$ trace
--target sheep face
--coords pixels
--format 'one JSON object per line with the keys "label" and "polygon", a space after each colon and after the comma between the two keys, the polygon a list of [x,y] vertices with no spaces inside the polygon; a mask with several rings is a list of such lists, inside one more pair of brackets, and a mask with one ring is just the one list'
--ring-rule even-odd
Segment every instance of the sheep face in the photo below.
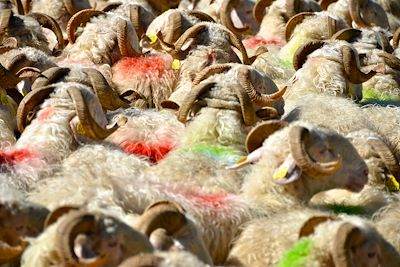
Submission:
{"label": "sheep face", "polygon": [[251,173],[243,186],[243,190],[246,195],[250,197],[254,196],[257,200],[262,200],[263,196],[271,193],[271,186],[279,192],[285,192],[285,198],[291,198],[297,201],[309,201],[313,195],[319,192],[335,188],[344,188],[353,191],[359,192],[367,182],[368,168],[364,161],[359,155],[351,143],[342,136],[332,131],[325,130],[309,125],[304,127],[299,125],[299,123],[295,123],[290,126],[283,129],[275,133],[268,138],[260,149],[261,155],[259,162],[255,165]]}

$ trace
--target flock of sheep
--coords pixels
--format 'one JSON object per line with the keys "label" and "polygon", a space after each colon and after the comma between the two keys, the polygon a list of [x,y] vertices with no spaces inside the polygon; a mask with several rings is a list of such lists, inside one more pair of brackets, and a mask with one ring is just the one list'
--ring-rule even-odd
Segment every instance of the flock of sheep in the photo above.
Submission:
{"label": "flock of sheep", "polygon": [[54,266],[73,267],[226,266],[331,267],[400,267],[400,121],[400,1],[394,0],[112,0],[0,0],[0,266],[47,267]]}

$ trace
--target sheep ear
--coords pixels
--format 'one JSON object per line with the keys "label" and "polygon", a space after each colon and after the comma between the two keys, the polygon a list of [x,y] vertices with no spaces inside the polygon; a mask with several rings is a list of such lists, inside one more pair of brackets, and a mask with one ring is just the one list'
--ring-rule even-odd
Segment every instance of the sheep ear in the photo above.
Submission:
{"label": "sheep ear", "polygon": [[310,235],[314,233],[316,227],[320,224],[325,222],[329,220],[334,220],[337,218],[333,216],[321,215],[319,216],[314,216],[310,218],[304,223],[299,232],[299,239]]}
{"label": "sheep ear", "polygon": [[62,206],[57,208],[50,213],[48,215],[44,223],[44,228],[46,228],[52,224],[54,224],[59,218],[73,210],[77,210],[80,208],[76,206]]}
{"label": "sheep ear", "polygon": [[300,179],[302,173],[301,169],[297,166],[296,162],[291,154],[289,154],[285,160],[275,171],[272,178],[273,178],[273,182],[277,184],[283,185],[292,183]]}

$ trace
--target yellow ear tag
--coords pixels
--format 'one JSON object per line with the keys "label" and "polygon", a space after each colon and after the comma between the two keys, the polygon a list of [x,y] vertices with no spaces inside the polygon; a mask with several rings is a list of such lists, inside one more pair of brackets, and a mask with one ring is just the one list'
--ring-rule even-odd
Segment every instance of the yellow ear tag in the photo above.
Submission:
{"label": "yellow ear tag", "polygon": [[286,164],[282,164],[274,173],[273,175],[273,179],[278,180],[282,179],[286,177],[288,173],[288,168]]}
{"label": "yellow ear tag", "polygon": [[385,183],[390,192],[398,192],[400,190],[400,186],[396,179],[393,175],[388,175],[387,178],[388,178]]}
{"label": "yellow ear tag", "polygon": [[156,42],[158,39],[159,38],[155,35],[153,35],[149,37],[150,41],[150,45],[151,44],[157,43]]}
{"label": "yellow ear tag", "polygon": [[7,95],[3,90],[0,94],[0,104],[4,105],[8,105],[9,102],[8,99]]}
{"label": "yellow ear tag", "polygon": [[80,135],[84,136],[85,134],[85,132],[80,122],[78,124],[77,122],[76,128],[76,132]]}
{"label": "yellow ear tag", "polygon": [[239,164],[245,162],[247,160],[247,156],[244,156],[242,157],[238,160],[237,160],[236,164]]}
{"label": "yellow ear tag", "polygon": [[172,63],[172,69],[177,70],[179,70],[181,66],[181,64],[180,60],[176,59],[174,59]]}

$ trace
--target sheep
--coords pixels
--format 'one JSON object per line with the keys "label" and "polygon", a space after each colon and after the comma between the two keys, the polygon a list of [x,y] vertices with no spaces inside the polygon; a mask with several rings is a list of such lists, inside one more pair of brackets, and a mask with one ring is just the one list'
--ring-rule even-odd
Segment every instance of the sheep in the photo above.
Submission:
{"label": "sheep", "polygon": [[394,0],[378,0],[377,3],[385,10],[389,21],[390,29],[394,30],[399,28],[400,26],[400,22],[399,18],[400,14],[400,7],[398,2]]}
{"label": "sheep", "polygon": [[[274,45],[281,47],[286,43],[284,36],[286,22],[292,17],[298,13],[305,12],[316,12],[321,11],[321,8],[317,2],[313,0],[282,0],[274,1],[258,0],[253,9],[253,15],[258,22],[261,23],[259,31],[256,36],[252,37],[245,41],[246,47],[255,45],[258,46],[259,44]],[[263,16],[264,10],[268,7],[267,15]]]}
{"label": "sheep", "polygon": [[387,15],[381,5],[375,1],[367,0],[369,1],[351,0],[339,0],[337,1],[329,1],[332,3],[325,7],[328,11],[344,19],[348,24],[353,26],[356,28],[370,27],[375,25],[381,27],[385,29],[389,29],[390,27]]}
{"label": "sheep", "polygon": [[[296,70],[296,78],[293,82],[291,87],[286,97],[289,100],[305,94],[314,93],[321,93],[345,97],[350,97],[358,102],[362,99],[362,83],[368,80],[378,72],[383,72],[384,65],[379,64],[370,69],[368,73],[365,73],[359,69],[358,54],[353,47],[346,42],[342,41],[337,41],[326,43],[317,41],[308,43],[299,48],[295,55],[293,64]],[[306,55],[311,52],[308,57]]]}
{"label": "sheep", "polygon": [[204,263],[199,260],[192,254],[188,252],[182,251],[156,252],[157,251],[151,254],[140,254],[134,257],[129,258],[120,264],[119,267],[137,267],[145,265],[155,266],[160,267],[182,267],[186,266],[199,267],[206,267],[213,266]]}
{"label": "sheep", "polygon": [[370,223],[357,217],[348,217],[338,218],[332,215],[313,210],[298,210],[288,213],[283,213],[271,218],[255,220],[243,226],[244,230],[241,235],[235,242],[225,265],[252,266],[380,266],[396,266],[400,256],[393,246],[386,241]]}
{"label": "sheep", "polygon": [[[107,122],[99,102],[89,88],[81,84],[75,83],[63,83],[40,88],[27,94],[21,103],[17,112],[18,124],[19,128],[22,133],[16,144],[1,151],[1,167],[7,172],[2,175],[9,175],[15,178],[10,181],[22,190],[29,190],[33,181],[37,181],[41,176],[45,176],[52,172],[54,167],[73,150],[77,147],[77,140],[88,137],[93,139],[100,138],[104,138],[112,132],[112,129],[107,130],[103,128]],[[40,108],[35,119],[27,126],[29,112],[37,108],[39,104]],[[50,94],[50,98],[46,99],[41,106],[40,102]],[[92,113],[96,114],[94,119]]]}
{"label": "sheep", "polygon": [[398,206],[398,202],[394,202],[384,207],[380,210],[374,214],[373,219],[374,224],[377,229],[382,236],[392,245],[398,250],[400,249],[400,241],[398,233],[398,224],[397,224],[399,217]]}
{"label": "sheep", "polygon": [[108,215],[97,212],[90,212],[83,210],[73,210],[58,219],[55,223],[48,226],[42,234],[34,240],[32,240],[30,245],[23,255],[21,262],[21,266],[39,266],[43,267],[55,265],[77,265],[110,266],[116,266],[124,260],[139,253],[151,253],[153,248],[149,241],[144,235],[133,229],[119,220]]}
{"label": "sheep", "polygon": [[[44,52],[49,55],[56,54],[65,47],[61,31],[58,24],[52,18],[41,13],[33,13],[26,16],[15,15],[12,10],[6,9],[1,11],[1,18],[4,23],[2,32],[0,34],[0,40],[3,41],[8,38],[12,37],[16,38],[19,47],[32,46]],[[49,39],[44,32],[42,27],[50,28],[54,33],[57,39],[57,45],[53,48],[49,48]]]}
{"label": "sheep", "polygon": [[398,161],[390,149],[380,136],[369,130],[365,129],[360,131],[350,133],[346,136],[356,148],[359,153],[366,162],[369,170],[368,183],[360,193],[354,193],[339,189],[327,191],[317,195],[312,199],[311,203],[320,206],[326,206],[333,209],[337,209],[349,207],[349,212],[352,208],[356,213],[361,213],[364,215],[371,215],[379,209],[397,200],[396,194],[399,190],[399,184],[397,180],[399,175]]}
{"label": "sheep", "polygon": [[20,257],[28,244],[27,238],[32,238],[37,236],[42,232],[43,228],[44,222],[49,212],[47,209],[39,205],[34,204],[24,200],[24,196],[15,189],[4,187],[2,183],[0,202],[0,217],[1,221],[0,236],[0,263],[3,266],[19,266]]}

